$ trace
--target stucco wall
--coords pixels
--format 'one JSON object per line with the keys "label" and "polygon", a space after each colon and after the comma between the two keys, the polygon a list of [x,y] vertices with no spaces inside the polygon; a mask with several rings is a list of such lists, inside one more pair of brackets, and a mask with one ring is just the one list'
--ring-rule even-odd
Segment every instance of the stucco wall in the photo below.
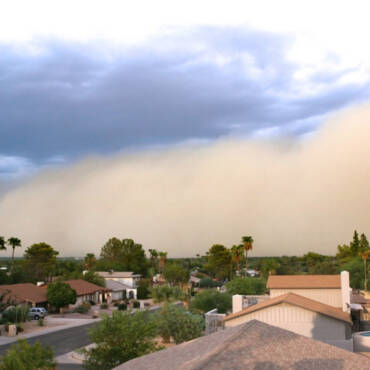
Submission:
{"label": "stucco wall", "polygon": [[270,289],[270,297],[273,298],[290,292],[312,299],[332,306],[337,307],[342,307],[341,289]]}
{"label": "stucco wall", "polygon": [[249,321],[254,319],[295,332],[302,335],[316,339],[323,340],[341,340],[348,339],[349,335],[349,325],[342,321],[338,320],[295,306],[284,303],[266,308],[225,322],[225,327],[235,326]]}

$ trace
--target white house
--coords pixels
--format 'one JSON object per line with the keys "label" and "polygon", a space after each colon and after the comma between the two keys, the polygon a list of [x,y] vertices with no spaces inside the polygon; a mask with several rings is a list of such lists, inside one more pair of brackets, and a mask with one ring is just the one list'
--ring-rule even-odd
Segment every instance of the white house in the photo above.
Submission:
{"label": "white house", "polygon": [[118,281],[107,279],[106,282],[106,286],[110,291],[108,302],[117,301],[130,296],[130,292],[132,292],[133,298],[136,299],[137,297],[137,289],[132,287],[125,284],[123,284]]}
{"label": "white house", "polygon": [[109,271],[107,272],[97,272],[98,275],[102,277],[107,281],[110,280],[117,281],[121,283],[131,287],[132,288],[136,288],[137,286],[138,281],[140,280],[141,276],[140,274],[135,274],[131,272]]}

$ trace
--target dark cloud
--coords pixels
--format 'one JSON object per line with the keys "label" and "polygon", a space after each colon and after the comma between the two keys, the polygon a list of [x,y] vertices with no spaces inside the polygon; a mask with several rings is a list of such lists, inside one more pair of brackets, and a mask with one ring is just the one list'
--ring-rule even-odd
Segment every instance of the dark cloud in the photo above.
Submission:
{"label": "dark cloud", "polygon": [[291,40],[264,33],[227,28],[204,28],[152,40],[141,47],[118,48],[113,45],[65,43],[50,40],[39,43],[40,51],[27,52],[4,45],[0,47],[0,119],[1,155],[23,158],[41,164],[53,162],[52,158],[72,158],[89,153],[106,153],[139,146],[176,143],[191,139],[211,139],[235,133],[247,134],[258,130],[276,127],[296,133],[309,130],[311,125],[306,121],[368,97],[368,86],[338,86],[333,81],[341,76],[323,72],[312,77],[314,82],[327,85],[323,92],[309,97],[294,94],[295,82],[292,76],[298,66],[287,61],[284,55]]}

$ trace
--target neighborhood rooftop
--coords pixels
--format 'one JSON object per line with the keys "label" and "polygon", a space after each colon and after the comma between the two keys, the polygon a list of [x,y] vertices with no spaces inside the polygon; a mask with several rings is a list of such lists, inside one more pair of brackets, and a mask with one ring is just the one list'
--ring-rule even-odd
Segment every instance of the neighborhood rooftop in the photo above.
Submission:
{"label": "neighborhood rooftop", "polygon": [[128,278],[139,277],[142,275],[136,274],[135,274],[132,272],[128,272],[110,271],[105,271],[101,272],[97,272],[98,275],[104,278]]}
{"label": "neighborhood rooftop", "polygon": [[265,286],[269,289],[317,289],[321,288],[334,289],[341,289],[341,280],[340,275],[271,275],[268,277],[267,286]]}
{"label": "neighborhood rooftop", "polygon": [[345,350],[332,346],[256,320],[247,323],[223,330],[210,335],[163,350],[131,360],[117,367],[117,370],[191,370],[248,369],[296,369],[315,370],[319,369],[366,370],[370,369],[370,359],[364,356],[355,354]]}
{"label": "neighborhood rooftop", "polygon": [[99,286],[96,285],[81,279],[77,279],[75,280],[69,280],[65,281],[65,283],[69,284],[71,288],[75,290],[78,297],[79,296],[92,294],[98,291],[108,291],[109,289]]}
{"label": "neighborhood rooftop", "polygon": [[106,283],[106,288],[107,288],[112,291],[119,291],[128,290],[132,290],[132,287],[126,284],[116,281],[107,279],[105,283]]}
{"label": "neighborhood rooftop", "polygon": [[241,311],[235,313],[225,317],[224,322],[250,313],[269,307],[280,304],[285,303],[296,306],[328,316],[338,320],[344,321],[353,324],[348,313],[344,312],[339,308],[334,307],[303,296],[298,295],[294,293],[287,293],[277,297],[269,299],[260,303],[247,307]]}
{"label": "neighborhood rooftop", "polygon": [[9,298],[17,303],[21,303],[25,302],[35,304],[47,302],[46,290],[31,283],[20,283],[22,284],[0,285],[0,292],[1,294],[9,290],[9,294],[6,294],[5,299],[6,300]]}

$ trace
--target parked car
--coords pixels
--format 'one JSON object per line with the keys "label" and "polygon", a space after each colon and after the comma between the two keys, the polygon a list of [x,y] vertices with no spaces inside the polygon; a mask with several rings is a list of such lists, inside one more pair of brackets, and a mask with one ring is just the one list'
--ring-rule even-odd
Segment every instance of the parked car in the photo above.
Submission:
{"label": "parked car", "polygon": [[28,317],[32,318],[30,319],[39,320],[40,318],[44,318],[47,314],[47,312],[45,308],[41,307],[33,307],[35,308],[31,308],[28,313]]}

